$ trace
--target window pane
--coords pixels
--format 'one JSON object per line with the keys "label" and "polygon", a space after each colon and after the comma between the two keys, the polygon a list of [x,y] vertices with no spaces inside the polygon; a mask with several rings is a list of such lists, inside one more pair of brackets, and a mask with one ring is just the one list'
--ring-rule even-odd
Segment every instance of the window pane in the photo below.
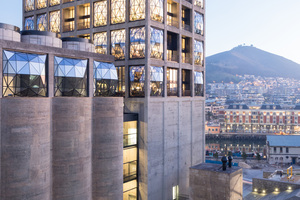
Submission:
{"label": "window pane", "polygon": [[34,30],[34,16],[30,17],[25,18],[25,28],[24,26],[25,30]]}
{"label": "window pane", "polygon": [[107,0],[102,0],[104,1],[96,2],[94,4],[94,25],[95,27],[107,25]]}
{"label": "window pane", "polygon": [[103,32],[99,33],[95,33],[94,36],[94,41],[96,53],[103,54],[107,54],[107,32]]}
{"label": "window pane", "polygon": [[194,40],[194,62],[196,65],[200,65],[203,66],[203,42],[197,41],[198,40]]}
{"label": "window pane", "polygon": [[127,182],[123,184],[123,200],[136,200],[137,198],[137,180],[133,180],[128,182]]}
{"label": "window pane", "polygon": [[190,91],[191,84],[190,86],[191,82],[191,76],[190,72],[192,71],[188,70],[182,70],[182,96],[191,96],[191,89]]}
{"label": "window pane", "polygon": [[35,0],[38,2],[36,3],[37,9],[46,8],[47,6],[47,0]]}
{"label": "window pane", "polygon": [[[123,147],[129,147],[127,146],[137,145],[137,121],[130,121],[128,122],[124,122],[123,125],[123,134],[124,132],[123,139]],[[130,161],[125,161],[128,162]]]}
{"label": "window pane", "polygon": [[194,25],[195,33],[197,33],[203,35],[204,31],[203,26],[204,22],[203,21],[203,15],[197,12],[195,12],[194,21]]}
{"label": "window pane", "polygon": [[34,0],[25,0],[25,10],[26,12],[34,10]]}
{"label": "window pane", "polygon": [[163,7],[164,1],[162,0],[151,0],[150,3],[150,14],[151,19],[156,21],[163,22],[163,9],[164,5]]}
{"label": "window pane", "polygon": [[167,95],[170,96],[177,96],[178,94],[177,82],[178,78],[178,71],[177,69],[167,68]]}
{"label": "window pane", "polygon": [[130,0],[130,21],[133,21],[145,19],[145,0]]}
{"label": "window pane", "polygon": [[144,66],[132,66],[129,71],[130,75],[130,96],[135,97],[143,97],[145,96],[144,85],[145,77]]}
{"label": "window pane", "polygon": [[202,8],[203,8],[203,0],[195,0],[194,5],[198,6]]}
{"label": "window pane", "polygon": [[46,59],[46,55],[31,54],[12,51],[5,51],[4,49],[3,54],[3,97],[10,96],[33,97],[45,97],[47,94],[46,67],[45,65]]}
{"label": "window pane", "polygon": [[195,96],[203,96],[204,88],[203,74],[204,73],[195,71],[194,74],[194,84],[195,92]]}
{"label": "window pane", "polygon": [[57,33],[60,32],[60,11],[52,11],[54,12],[50,12],[49,23],[50,27],[50,31],[53,32]]}
{"label": "window pane", "polygon": [[88,3],[86,4],[85,4],[77,6],[77,29],[86,29],[90,28],[90,4]]}
{"label": "window pane", "polygon": [[50,4],[49,2],[50,6],[52,6],[60,4],[60,0],[50,0]]}
{"label": "window pane", "polygon": [[74,31],[75,27],[75,7],[67,7],[69,8],[64,8],[63,11],[63,31],[65,32]]}
{"label": "window pane", "polygon": [[118,77],[116,68],[115,68],[114,64],[94,61],[94,96],[115,96],[118,82]]}
{"label": "window pane", "polygon": [[54,59],[55,81],[55,96],[77,96],[82,97],[87,96],[87,60],[75,59],[59,57],[55,56]]}
{"label": "window pane", "polygon": [[145,56],[145,27],[140,27],[142,28],[134,28],[130,29],[130,58],[144,58]]}
{"label": "window pane", "polygon": [[114,57],[115,55],[115,59],[120,60],[124,60],[125,58],[125,29],[121,30],[111,31],[111,53]]}
{"label": "window pane", "polygon": [[111,5],[111,23],[114,24],[121,23],[125,22],[125,14],[126,16],[125,10],[126,4],[125,0],[112,0]]}
{"label": "window pane", "polygon": [[37,30],[40,31],[47,31],[47,14],[41,14],[43,15],[38,15],[37,18]]}
{"label": "window pane", "polygon": [[151,54],[151,58],[162,59],[163,59],[163,30],[156,29],[151,27],[150,32],[151,30],[150,46]]}
{"label": "window pane", "polygon": [[151,66],[150,77],[150,88],[151,88],[150,92],[150,96],[162,96],[163,94],[163,67],[159,67]]}
{"label": "window pane", "polygon": [[118,81],[117,92],[117,96],[121,96],[125,97],[125,88],[126,90],[125,83],[125,67],[123,66],[119,66],[121,67],[116,67],[118,75]]}

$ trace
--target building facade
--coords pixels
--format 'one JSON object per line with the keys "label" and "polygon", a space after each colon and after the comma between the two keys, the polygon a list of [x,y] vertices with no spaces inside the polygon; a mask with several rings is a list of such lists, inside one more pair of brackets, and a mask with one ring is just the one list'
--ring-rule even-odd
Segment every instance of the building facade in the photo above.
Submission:
{"label": "building facade", "polygon": [[300,133],[299,125],[300,123],[300,107],[296,105],[291,109],[287,109],[283,108],[279,105],[263,105],[259,107],[249,107],[245,104],[241,105],[231,105],[226,109],[220,112],[220,114],[224,115],[225,120],[221,125],[222,132],[230,132],[253,133],[283,133],[287,134]]}
{"label": "building facade", "polygon": [[123,162],[124,166],[124,199],[171,199],[188,196],[188,168],[194,165],[204,161],[204,64],[204,0],[56,0],[23,0],[23,29],[28,30],[46,30],[57,33],[62,37],[78,37],[90,39],[95,45],[95,52],[102,54],[112,54],[115,58],[115,64],[118,75],[118,84],[114,95],[124,96],[124,113],[131,114],[137,114],[137,137],[130,138],[134,131],[129,131],[123,141],[129,141],[129,145],[124,146]]}

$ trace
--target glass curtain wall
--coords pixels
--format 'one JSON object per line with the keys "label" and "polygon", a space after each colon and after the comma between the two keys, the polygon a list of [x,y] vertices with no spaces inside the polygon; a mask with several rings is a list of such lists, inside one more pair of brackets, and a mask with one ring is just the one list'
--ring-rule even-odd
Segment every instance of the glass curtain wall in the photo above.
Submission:
{"label": "glass curtain wall", "polygon": [[3,53],[3,96],[5,97],[9,96],[30,97],[45,97],[47,94],[46,65],[46,55],[33,54],[17,52],[13,51],[8,51],[4,50]]}
{"label": "glass curtain wall", "polygon": [[125,14],[126,8],[126,1],[124,0],[111,0],[111,24],[124,23],[125,21],[126,12]]}
{"label": "glass curtain wall", "polygon": [[167,95],[170,96],[178,96],[178,69],[171,68],[167,68]]}
{"label": "glass curtain wall", "polygon": [[164,37],[163,30],[157,29],[151,27],[150,29],[151,33],[150,40],[150,50],[151,52],[150,57],[153,58],[159,59],[163,59],[163,48],[164,42],[163,44]]}
{"label": "glass curtain wall", "polygon": [[37,30],[40,31],[47,31],[47,14],[41,14],[43,15],[38,15],[37,18]]}
{"label": "glass curtain wall", "polygon": [[34,0],[25,0],[25,12],[26,12],[34,10]]}
{"label": "glass curtain wall", "polygon": [[150,92],[150,96],[163,96],[163,83],[164,77],[163,79],[164,71],[163,67],[159,67],[151,66],[150,69],[150,88],[151,88]]}
{"label": "glass curtain wall", "polygon": [[204,73],[200,72],[195,71],[194,74],[194,84],[195,92],[195,96],[203,96],[204,94],[204,85],[203,74]]}
{"label": "glass curtain wall", "polygon": [[194,12],[195,16],[194,14],[194,25],[195,33],[202,35],[204,34],[204,28],[203,15],[197,12]]}
{"label": "glass curtain wall", "polygon": [[145,19],[145,0],[130,0],[130,21],[142,20]]}
{"label": "glass curtain wall", "polygon": [[119,30],[111,31],[111,53],[115,58],[117,60],[124,60],[125,58],[125,37],[126,39],[125,29],[121,29],[123,30]]}
{"label": "glass curtain wall", "polygon": [[95,2],[94,5],[94,27],[104,26],[107,25],[107,0],[101,0],[103,1]]}
{"label": "glass curtain wall", "polygon": [[59,5],[60,4],[60,0],[50,0],[49,5],[52,6]]}
{"label": "glass curtain wall", "polygon": [[99,33],[95,33],[94,36],[94,42],[96,53],[103,54],[107,54],[107,32],[103,32]]}
{"label": "glass curtain wall", "polygon": [[34,16],[30,17],[25,18],[25,27],[24,25],[25,30],[34,30]]}
{"label": "glass curtain wall", "polygon": [[50,28],[49,28],[51,32],[59,33],[60,31],[60,11],[52,11],[54,12],[50,12],[49,20],[49,24]]}
{"label": "glass curtain wall", "polygon": [[36,0],[36,8],[39,9],[46,8],[47,6],[47,0]]}
{"label": "glass curtain wall", "polygon": [[144,85],[145,81],[145,75],[144,66],[131,66],[129,70],[130,76],[130,96],[133,97],[144,97],[145,95]]}
{"label": "glass curtain wall", "polygon": [[150,16],[151,20],[157,21],[159,22],[163,22],[164,5],[164,1],[162,0],[151,0],[150,3]]}
{"label": "glass curtain wall", "polygon": [[72,96],[83,97],[87,96],[87,60],[75,59],[59,57],[55,56],[54,59],[54,72],[55,78],[54,76],[55,88],[55,96]]}
{"label": "glass curtain wall", "polygon": [[139,28],[131,28],[130,31],[130,58],[144,58],[145,56],[145,27],[141,27]]}
{"label": "glass curtain wall", "polygon": [[198,65],[203,66],[203,42],[195,40],[194,41],[194,64]]}

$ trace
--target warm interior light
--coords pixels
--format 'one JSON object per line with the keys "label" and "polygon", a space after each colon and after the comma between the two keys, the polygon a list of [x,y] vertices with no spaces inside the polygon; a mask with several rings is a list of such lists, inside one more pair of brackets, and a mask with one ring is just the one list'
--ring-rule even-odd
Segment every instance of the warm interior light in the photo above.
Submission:
{"label": "warm interior light", "polygon": [[278,192],[280,190],[277,188],[275,188],[275,191]]}
{"label": "warm interior light", "polygon": [[266,191],[264,190],[262,190],[262,193],[266,193]]}
{"label": "warm interior light", "polygon": [[289,190],[293,189],[289,186],[288,189]]}
{"label": "warm interior light", "polygon": [[254,192],[257,192],[257,189],[255,187]]}

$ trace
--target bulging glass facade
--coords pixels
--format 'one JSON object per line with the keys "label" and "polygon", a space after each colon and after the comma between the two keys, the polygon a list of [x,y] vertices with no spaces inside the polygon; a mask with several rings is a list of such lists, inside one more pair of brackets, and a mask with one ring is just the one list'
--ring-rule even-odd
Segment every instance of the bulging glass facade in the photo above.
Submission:
{"label": "bulging glass facade", "polygon": [[195,96],[203,96],[204,94],[204,85],[203,74],[204,73],[195,71],[194,74],[194,84]]}
{"label": "bulging glass facade", "polygon": [[117,60],[124,60],[125,58],[125,37],[126,39],[125,29],[121,29],[123,30],[119,30],[111,31],[111,53],[115,58]]}
{"label": "bulging glass facade", "polygon": [[145,84],[145,73],[144,66],[131,66],[129,70],[130,76],[130,96],[133,97],[144,97],[145,95],[144,82]]}
{"label": "bulging glass facade", "polygon": [[142,20],[145,19],[145,0],[130,0],[130,21]]}
{"label": "bulging glass facade", "polygon": [[32,11],[34,10],[34,0],[25,0],[25,12]]}
{"label": "bulging glass facade", "polygon": [[194,5],[198,6],[202,8],[203,8],[203,0],[194,0]]}
{"label": "bulging glass facade", "polygon": [[150,16],[151,20],[157,21],[159,22],[163,22],[164,5],[164,1],[162,0],[151,0],[150,3]]}
{"label": "bulging glass facade", "polygon": [[102,62],[94,61],[94,96],[115,96],[117,88],[118,82],[118,78],[117,71],[113,63],[106,63]]}
{"label": "bulging glass facade", "polygon": [[3,50],[3,96],[5,97],[9,96],[30,97],[45,97],[47,94],[46,69],[45,62],[46,64],[46,55],[33,54],[10,51]]}
{"label": "bulging glass facade", "polygon": [[34,16],[30,17],[25,18],[25,24],[24,29],[27,30],[34,30]]}
{"label": "bulging glass facade", "polygon": [[47,0],[36,0],[36,5],[37,9],[40,9],[48,7],[47,6]]}
{"label": "bulging glass facade", "polygon": [[130,29],[130,58],[144,58],[145,56],[145,27],[141,27],[139,28],[134,28]]}
{"label": "bulging glass facade", "polygon": [[163,59],[163,45],[164,37],[163,30],[158,29],[154,28],[151,27],[150,32],[151,30],[150,43],[150,50],[151,52],[150,57],[153,58],[159,59]]}
{"label": "bulging glass facade", "polygon": [[126,12],[125,14],[126,8],[126,1],[124,0],[112,0],[111,3],[111,24],[124,23],[125,21],[125,20]]}
{"label": "bulging glass facade", "polygon": [[59,5],[60,4],[60,0],[50,0],[49,4],[50,6]]}
{"label": "bulging glass facade", "polygon": [[52,32],[59,33],[60,31],[60,11],[52,11],[54,12],[50,12],[49,23],[50,27],[50,31]]}
{"label": "bulging glass facade", "polygon": [[194,27],[195,33],[203,35],[204,33],[204,28],[203,30],[204,24],[203,19],[203,15],[197,12],[193,13],[195,14],[194,17]]}
{"label": "bulging glass facade", "polygon": [[43,15],[38,15],[37,18],[37,30],[40,31],[47,31],[47,14],[41,14]]}
{"label": "bulging glass facade", "polygon": [[150,92],[150,96],[163,96],[163,89],[164,81],[163,83],[164,77],[164,72],[163,67],[159,67],[151,66],[150,69],[150,88],[151,88]]}
{"label": "bulging glass facade", "polygon": [[94,36],[94,42],[96,53],[103,54],[107,54],[107,32],[103,32],[99,33],[95,33]]}
{"label": "bulging glass facade", "polygon": [[203,66],[203,42],[196,40],[194,40],[194,64]]}
{"label": "bulging glass facade", "polygon": [[55,92],[54,96],[72,96],[83,97],[87,96],[87,60],[75,59],[60,57],[55,56],[54,59],[54,64]]}
{"label": "bulging glass facade", "polygon": [[95,2],[94,5],[94,27],[104,26],[107,25],[107,0],[101,0],[103,1]]}

